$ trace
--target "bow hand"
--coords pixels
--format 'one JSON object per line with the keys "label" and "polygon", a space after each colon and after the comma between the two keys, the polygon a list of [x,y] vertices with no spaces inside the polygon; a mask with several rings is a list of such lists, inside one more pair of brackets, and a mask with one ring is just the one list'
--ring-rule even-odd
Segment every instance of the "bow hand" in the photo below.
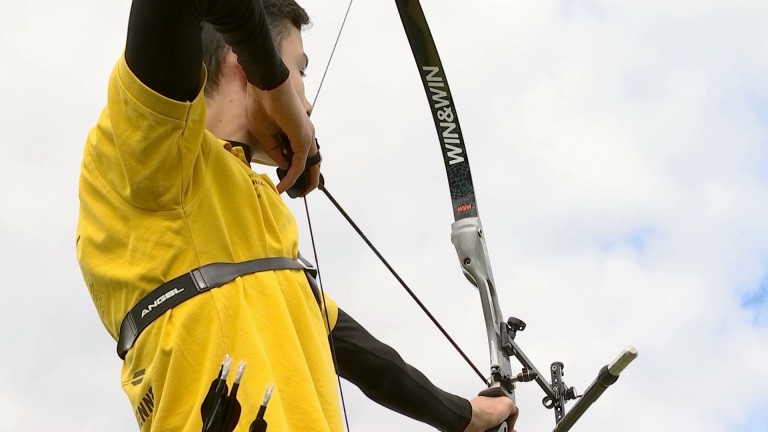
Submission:
{"label": "bow hand", "polygon": [[472,408],[472,419],[464,432],[512,432],[519,412],[512,400],[508,398],[499,398],[482,396],[478,396],[470,401]]}

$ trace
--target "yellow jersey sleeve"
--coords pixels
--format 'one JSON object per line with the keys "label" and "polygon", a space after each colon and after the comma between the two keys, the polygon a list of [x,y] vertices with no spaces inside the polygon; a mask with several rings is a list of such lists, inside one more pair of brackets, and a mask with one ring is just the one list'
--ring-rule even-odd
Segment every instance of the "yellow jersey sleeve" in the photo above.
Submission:
{"label": "yellow jersey sleeve", "polygon": [[[205,131],[205,103],[202,87],[196,98],[190,102],[180,102],[169,99],[149,89],[131,71],[122,56],[111,74],[108,90],[108,102],[96,127],[92,129],[89,137],[90,155],[101,176],[117,195],[135,207],[151,211],[178,209],[198,191],[200,184],[193,181],[196,175],[202,177],[206,168],[201,163],[201,153],[211,151],[205,146],[211,142],[203,138]],[[206,82],[205,69],[201,66],[201,83]]]}

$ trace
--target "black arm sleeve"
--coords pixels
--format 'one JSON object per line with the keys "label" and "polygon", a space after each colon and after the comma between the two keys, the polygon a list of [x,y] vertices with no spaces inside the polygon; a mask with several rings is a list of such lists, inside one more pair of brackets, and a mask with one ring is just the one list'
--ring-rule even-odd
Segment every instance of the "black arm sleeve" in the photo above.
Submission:
{"label": "black arm sleeve", "polygon": [[340,308],[337,323],[330,334],[334,345],[340,376],[359,387],[368,397],[379,404],[411,418],[426,423],[444,432],[459,432],[464,430],[471,420],[472,410],[469,401],[443,391],[430,382],[421,372],[406,363],[395,350],[375,338]]}
{"label": "black arm sleeve", "polygon": [[272,40],[262,2],[250,0],[134,0],[131,9],[125,53],[126,62],[136,76],[146,85],[155,91],[174,100],[185,101],[192,100],[200,90],[200,67],[202,59],[201,21],[209,22],[221,33],[228,44],[238,56],[249,82],[264,90],[269,90],[282,84],[288,78],[288,71],[278,54]]}

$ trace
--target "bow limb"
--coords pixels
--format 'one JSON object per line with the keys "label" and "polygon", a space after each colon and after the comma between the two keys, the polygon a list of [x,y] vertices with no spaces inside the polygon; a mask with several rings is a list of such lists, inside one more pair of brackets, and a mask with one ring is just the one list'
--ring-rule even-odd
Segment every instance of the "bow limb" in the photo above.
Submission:
{"label": "bow limb", "polygon": [[[488,381],[489,388],[481,394],[492,396],[505,396],[514,400],[514,384],[511,378],[510,356],[512,352],[507,324],[503,320],[497,297],[489,258],[477,207],[471,173],[463,136],[449,86],[430,30],[418,0],[395,0],[413,53],[429,103],[440,143],[449,184],[455,221],[452,225],[451,237],[466,277],[479,291],[486,325],[491,367],[491,375]],[[497,430],[505,430],[506,426],[502,425]]]}

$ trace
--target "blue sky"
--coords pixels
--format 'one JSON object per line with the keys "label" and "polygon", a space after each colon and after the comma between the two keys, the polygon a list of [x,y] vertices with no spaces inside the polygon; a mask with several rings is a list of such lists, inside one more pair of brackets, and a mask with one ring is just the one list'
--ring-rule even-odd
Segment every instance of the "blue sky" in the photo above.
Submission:
{"label": "blue sky", "polygon": [[768,272],[765,272],[759,279],[756,284],[746,290],[746,293],[743,295],[741,304],[744,308],[753,312],[754,316],[753,321],[756,326],[763,325],[768,317]]}
{"label": "blue sky", "polygon": [[[517,341],[540,369],[558,360],[566,364],[566,382],[583,391],[601,367],[627,345],[636,345],[641,355],[573,431],[768,431],[768,318],[766,257],[768,253],[768,54],[768,3],[757,0],[650,0],[531,2],[500,0],[422,0],[451,86],[464,133],[502,310],[529,323]],[[0,124],[6,135],[0,166],[0,248],[5,287],[0,317],[0,431],[134,431],[137,427],[119,382],[120,363],[82,282],[74,253],[78,173],[84,138],[105,103],[107,76],[123,47],[129,2],[29,0],[0,18],[0,89],[4,96]],[[323,171],[329,188],[483,371],[488,361],[478,295],[462,276],[450,239],[451,212],[446,181],[428,106],[393,2],[355,2],[313,117],[323,148]],[[446,390],[468,397],[479,391],[477,380],[320,194],[309,199],[326,289],[347,311]],[[310,100],[314,94],[347,5],[341,0],[304,0],[315,25],[305,35],[305,48],[311,59],[306,82]],[[352,431],[431,430],[370,403],[356,388],[345,387]],[[519,387],[520,431],[551,430],[553,414],[540,405],[542,393],[533,385]],[[312,256],[302,208],[292,201],[303,236],[302,254]]]}

